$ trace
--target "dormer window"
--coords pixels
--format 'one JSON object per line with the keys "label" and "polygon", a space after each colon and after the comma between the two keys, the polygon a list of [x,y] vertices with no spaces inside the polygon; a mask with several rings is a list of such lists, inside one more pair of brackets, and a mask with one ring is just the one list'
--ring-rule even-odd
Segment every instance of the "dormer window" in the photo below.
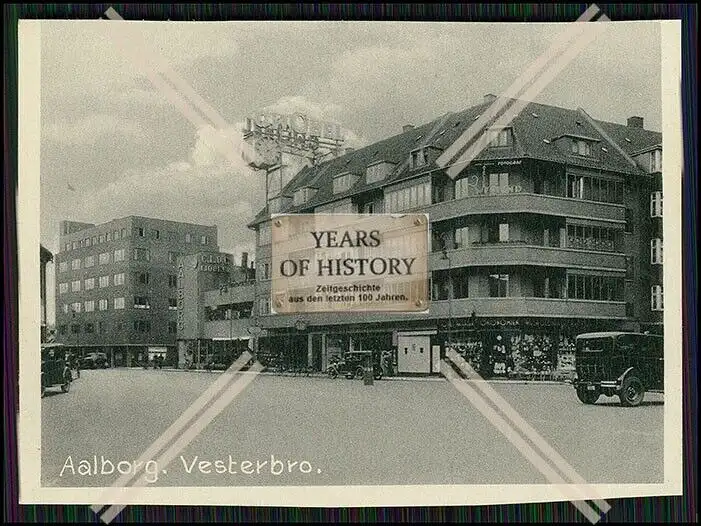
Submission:
{"label": "dormer window", "polygon": [[303,187],[296,190],[293,197],[293,206],[299,206],[305,203],[311,199],[316,192],[316,188],[310,187]]}
{"label": "dormer window", "polygon": [[384,180],[391,171],[394,165],[391,163],[385,161],[381,161],[372,164],[367,167],[366,176],[366,184],[373,184]]}
{"label": "dormer window", "polygon": [[587,156],[592,156],[592,150],[591,143],[588,141],[580,139],[572,139],[571,148],[571,153],[576,155]]}
{"label": "dormer window", "polygon": [[513,146],[513,130],[510,128],[505,128],[503,129],[493,129],[488,131],[488,136],[490,141],[489,144],[490,147],[508,147]]}
{"label": "dormer window", "polygon": [[333,180],[333,193],[335,194],[344,192],[349,190],[355,184],[357,180],[357,176],[348,172],[341,174],[337,175]]}
{"label": "dormer window", "polygon": [[410,154],[410,169],[415,169],[424,166],[428,164],[428,153],[426,148],[418,148],[420,149],[413,150]]}
{"label": "dormer window", "polygon": [[650,157],[650,173],[662,172],[662,149],[656,149],[651,152]]}

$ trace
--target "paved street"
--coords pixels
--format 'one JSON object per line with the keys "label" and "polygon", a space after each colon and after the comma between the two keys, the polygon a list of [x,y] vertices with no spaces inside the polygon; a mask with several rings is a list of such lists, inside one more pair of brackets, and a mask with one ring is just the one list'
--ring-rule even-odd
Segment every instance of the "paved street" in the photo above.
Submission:
{"label": "paved street", "polygon": [[[261,375],[180,455],[169,466],[159,465],[157,485],[188,486],[248,485],[467,484],[548,483],[544,478],[448,381],[378,381],[371,387],[358,380]],[[54,388],[42,401],[42,484],[56,486],[110,486],[116,475],[78,475],[78,461],[98,456],[114,462],[135,460],[218,377],[217,373],[132,369],[84,370],[67,395]],[[663,476],[663,407],[661,395],[647,394],[645,405],[637,408],[620,408],[617,399],[602,398],[596,406],[582,406],[569,385],[491,384],[590,483],[660,483]],[[59,476],[70,456],[77,474],[67,469]],[[201,460],[213,462],[199,469]]]}

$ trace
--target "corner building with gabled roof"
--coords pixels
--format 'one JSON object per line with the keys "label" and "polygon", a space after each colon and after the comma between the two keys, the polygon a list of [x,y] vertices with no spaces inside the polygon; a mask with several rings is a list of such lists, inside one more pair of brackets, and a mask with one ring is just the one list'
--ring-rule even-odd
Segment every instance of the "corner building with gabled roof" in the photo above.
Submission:
{"label": "corner building with gabled roof", "polygon": [[[482,103],[461,112],[447,114],[419,127],[405,126],[400,134],[316,165],[302,168],[280,191],[269,193],[267,205],[248,226],[256,231],[257,311],[263,331],[259,352],[280,355],[289,363],[325,370],[331,357],[351,349],[393,350],[395,369],[399,374],[437,374],[445,348],[450,345],[464,355],[486,376],[505,373],[494,367],[504,344],[511,374],[544,374],[571,369],[574,336],[582,332],[609,330],[662,330],[662,133],[645,129],[642,117],[633,116],[624,124],[597,121],[585,112],[529,102],[503,131],[488,126],[459,152],[487,136],[487,146],[452,179],[435,160],[464,134],[496,98],[488,94]],[[432,244],[429,262],[432,299],[427,316],[390,313],[317,313],[297,315],[270,315],[271,213],[391,213],[420,212],[429,214]]]}

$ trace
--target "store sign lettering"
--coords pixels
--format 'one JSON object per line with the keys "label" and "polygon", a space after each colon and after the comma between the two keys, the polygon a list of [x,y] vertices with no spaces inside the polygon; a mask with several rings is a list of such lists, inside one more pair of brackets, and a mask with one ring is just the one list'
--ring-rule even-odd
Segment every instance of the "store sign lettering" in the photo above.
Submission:
{"label": "store sign lettering", "polygon": [[296,113],[292,115],[283,115],[275,113],[262,113],[256,116],[247,118],[244,128],[244,133],[254,133],[262,135],[274,135],[291,139],[312,138],[336,140],[342,140],[342,135],[340,125],[328,122],[314,120],[301,113]]}
{"label": "store sign lettering", "polygon": [[177,279],[178,283],[177,298],[177,322],[178,332],[182,332],[184,329],[184,291],[183,287],[184,277],[184,270],[182,261],[179,266]]}

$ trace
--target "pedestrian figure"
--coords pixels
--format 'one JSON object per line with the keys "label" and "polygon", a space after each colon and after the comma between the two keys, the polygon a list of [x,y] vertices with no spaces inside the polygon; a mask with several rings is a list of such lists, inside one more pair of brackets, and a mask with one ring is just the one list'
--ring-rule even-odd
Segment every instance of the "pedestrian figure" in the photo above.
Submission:
{"label": "pedestrian figure", "polygon": [[77,378],[80,378],[80,360],[77,355],[78,354],[74,354],[72,359],[74,367],[76,370],[76,374]]}

